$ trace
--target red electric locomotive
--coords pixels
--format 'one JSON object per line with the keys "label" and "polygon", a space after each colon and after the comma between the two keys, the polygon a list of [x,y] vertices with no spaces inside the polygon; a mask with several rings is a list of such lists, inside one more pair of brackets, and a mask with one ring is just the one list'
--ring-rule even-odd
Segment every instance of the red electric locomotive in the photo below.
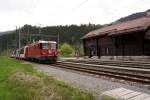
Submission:
{"label": "red electric locomotive", "polygon": [[54,41],[44,41],[40,40],[40,41],[35,42],[24,47],[20,49],[16,50],[12,56],[16,56],[14,57],[17,58],[31,61],[40,62],[48,62],[52,63],[57,61],[57,57],[58,53],[57,51],[56,42]]}

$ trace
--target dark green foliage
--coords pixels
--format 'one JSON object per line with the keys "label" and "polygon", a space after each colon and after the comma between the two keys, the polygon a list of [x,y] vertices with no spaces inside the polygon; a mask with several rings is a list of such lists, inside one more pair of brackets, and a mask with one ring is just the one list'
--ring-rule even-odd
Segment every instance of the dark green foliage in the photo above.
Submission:
{"label": "dark green foliage", "polygon": [[[60,37],[60,44],[67,43],[73,45],[78,45],[82,43],[82,40],[80,38],[89,32],[96,29],[101,27],[101,25],[88,24],[88,25],[83,24],[79,26],[75,25],[65,26],[49,26],[41,28],[40,29],[40,34],[42,34],[42,36],[35,36],[32,34],[39,34],[39,27],[35,26],[28,25],[24,25],[21,29],[21,45],[23,46],[29,43],[33,42],[34,39],[35,41],[40,39],[47,40],[52,40],[57,41],[57,37],[59,33]],[[10,34],[5,34],[1,36],[0,37],[0,51],[2,51],[10,49],[12,50],[18,48],[18,29],[11,32],[8,33]]]}

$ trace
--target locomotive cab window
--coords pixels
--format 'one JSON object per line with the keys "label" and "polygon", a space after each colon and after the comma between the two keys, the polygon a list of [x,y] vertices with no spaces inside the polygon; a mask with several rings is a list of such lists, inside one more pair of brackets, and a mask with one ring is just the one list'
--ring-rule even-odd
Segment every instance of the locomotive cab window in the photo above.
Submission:
{"label": "locomotive cab window", "polygon": [[49,47],[48,43],[42,43],[42,49],[49,49]]}
{"label": "locomotive cab window", "polygon": [[51,43],[51,49],[56,49],[56,43]]}
{"label": "locomotive cab window", "polygon": [[20,48],[19,54],[24,54],[24,48],[22,48],[21,50]]}

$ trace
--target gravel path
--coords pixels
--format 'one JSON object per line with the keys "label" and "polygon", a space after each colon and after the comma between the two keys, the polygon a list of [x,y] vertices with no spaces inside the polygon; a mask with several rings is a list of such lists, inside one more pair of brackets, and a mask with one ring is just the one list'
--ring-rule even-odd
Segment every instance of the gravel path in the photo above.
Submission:
{"label": "gravel path", "polygon": [[133,86],[132,86],[125,84],[114,82],[111,81],[98,78],[83,74],[83,73],[80,74],[73,71],[70,71],[66,70],[53,67],[51,67],[48,65],[44,65],[32,64],[36,67],[35,68],[41,71],[43,71],[47,73],[48,75],[53,76],[60,80],[63,80],[65,82],[70,84],[70,85],[78,87],[82,89],[90,91],[95,93],[98,100],[99,100],[100,96],[101,93],[108,90],[117,88],[122,87],[137,91],[146,93],[150,94],[150,90],[140,88]]}

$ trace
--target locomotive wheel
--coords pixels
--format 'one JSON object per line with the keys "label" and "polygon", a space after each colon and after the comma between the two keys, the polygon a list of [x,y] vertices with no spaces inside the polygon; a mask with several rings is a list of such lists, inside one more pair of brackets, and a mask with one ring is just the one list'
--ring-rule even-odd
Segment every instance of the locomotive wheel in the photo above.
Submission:
{"label": "locomotive wheel", "polygon": [[50,62],[51,63],[56,63],[57,59],[58,58],[52,58]]}

